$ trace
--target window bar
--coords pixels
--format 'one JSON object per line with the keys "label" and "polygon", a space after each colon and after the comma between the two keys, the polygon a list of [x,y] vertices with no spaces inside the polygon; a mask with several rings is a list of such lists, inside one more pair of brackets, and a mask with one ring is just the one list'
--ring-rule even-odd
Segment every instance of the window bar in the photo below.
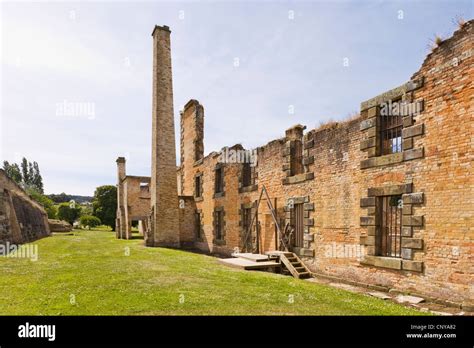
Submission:
{"label": "window bar", "polygon": [[[396,224],[397,216],[397,212],[396,207],[392,207],[393,210],[395,214],[393,224],[394,222],[394,226],[392,228],[392,234],[394,241],[394,248],[392,254],[392,256],[397,256],[397,235],[396,230],[397,222]],[[393,217],[393,214],[392,215]]]}
{"label": "window bar", "polygon": [[384,198],[384,203],[385,221],[385,227],[384,229],[386,242],[385,245],[385,256],[389,255],[388,254],[389,246],[389,242],[388,217],[388,213],[387,200],[385,196]]}

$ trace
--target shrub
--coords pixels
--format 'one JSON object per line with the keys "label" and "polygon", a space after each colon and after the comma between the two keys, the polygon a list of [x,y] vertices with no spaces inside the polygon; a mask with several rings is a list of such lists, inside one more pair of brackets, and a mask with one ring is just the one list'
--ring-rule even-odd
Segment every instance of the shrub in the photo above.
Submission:
{"label": "shrub", "polygon": [[82,227],[92,228],[101,225],[101,220],[98,218],[94,216],[88,215],[84,215],[80,217],[80,223]]}

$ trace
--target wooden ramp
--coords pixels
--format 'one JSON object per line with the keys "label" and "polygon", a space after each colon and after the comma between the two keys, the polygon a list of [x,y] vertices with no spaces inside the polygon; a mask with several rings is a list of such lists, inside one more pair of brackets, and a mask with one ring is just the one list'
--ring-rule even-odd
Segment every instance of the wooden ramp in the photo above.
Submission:
{"label": "wooden ramp", "polygon": [[246,270],[257,270],[278,269],[281,267],[280,263],[269,259],[267,255],[262,255],[266,257],[266,260],[260,259],[256,261],[246,258],[241,257],[237,257],[224,259],[219,259],[219,262],[223,264],[231,267],[238,268]]}
{"label": "wooden ramp", "polygon": [[269,251],[264,255],[260,254],[244,253],[232,253],[233,258],[219,259],[219,262],[225,265],[246,270],[275,270],[279,271],[283,274],[291,275],[295,278],[302,279],[311,277],[311,272],[304,264],[297,255],[291,252],[279,251]]}
{"label": "wooden ramp", "polygon": [[311,277],[311,272],[299,258],[297,255],[291,252],[277,251],[272,251],[265,253],[270,257],[278,258],[282,266],[282,274],[291,274],[295,278],[304,279],[302,278],[307,278]]}

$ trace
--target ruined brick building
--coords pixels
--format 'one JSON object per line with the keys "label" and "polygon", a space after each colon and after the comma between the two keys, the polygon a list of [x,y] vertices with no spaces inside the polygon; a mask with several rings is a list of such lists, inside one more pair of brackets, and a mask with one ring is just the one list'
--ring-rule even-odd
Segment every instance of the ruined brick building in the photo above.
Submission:
{"label": "ruined brick building", "polygon": [[[291,227],[291,247],[313,273],[347,281],[420,294],[433,298],[472,306],[474,297],[474,191],[472,171],[474,134],[473,109],[474,67],[473,20],[463,25],[429,54],[418,71],[404,84],[361,103],[360,117],[310,130],[299,124],[285,131],[284,136],[256,149],[257,164],[222,162],[220,152],[204,153],[204,108],[197,100],[190,100],[181,112],[180,165],[176,173],[171,79],[170,32],[167,27],[156,27],[154,31],[153,106],[153,149],[150,194],[135,181],[132,185],[121,169],[124,160],[119,158],[119,184],[118,237],[130,237],[126,221],[148,217],[145,235],[145,244],[195,248],[211,253],[230,254],[236,249],[261,253],[281,248],[281,241],[275,220],[282,232]],[[257,205],[263,186],[267,190],[277,219],[266,204]],[[411,105],[414,109],[386,114],[387,105]],[[225,150],[243,150],[239,144]]]}

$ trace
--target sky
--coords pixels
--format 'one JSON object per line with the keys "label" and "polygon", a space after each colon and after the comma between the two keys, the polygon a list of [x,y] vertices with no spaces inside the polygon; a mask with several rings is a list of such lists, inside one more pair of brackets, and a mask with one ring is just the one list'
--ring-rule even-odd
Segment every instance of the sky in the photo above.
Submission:
{"label": "sky", "polygon": [[152,31],[155,25],[168,25],[171,30],[175,125],[178,155],[179,151],[179,112],[189,99],[198,99],[205,108],[205,154],[240,142],[245,148],[253,148],[283,136],[286,129],[297,123],[305,124],[308,130],[330,120],[343,120],[357,112],[361,102],[406,82],[420,67],[436,35],[449,38],[456,28],[456,18],[473,19],[473,2],[460,0],[430,1],[195,1],[173,2],[161,1],[19,2],[9,1],[0,3],[0,69],[0,160],[19,163],[22,157],[39,163],[46,193],[93,195],[96,186],[116,183],[116,157],[127,157],[127,174],[149,176],[151,172],[151,125]]}

